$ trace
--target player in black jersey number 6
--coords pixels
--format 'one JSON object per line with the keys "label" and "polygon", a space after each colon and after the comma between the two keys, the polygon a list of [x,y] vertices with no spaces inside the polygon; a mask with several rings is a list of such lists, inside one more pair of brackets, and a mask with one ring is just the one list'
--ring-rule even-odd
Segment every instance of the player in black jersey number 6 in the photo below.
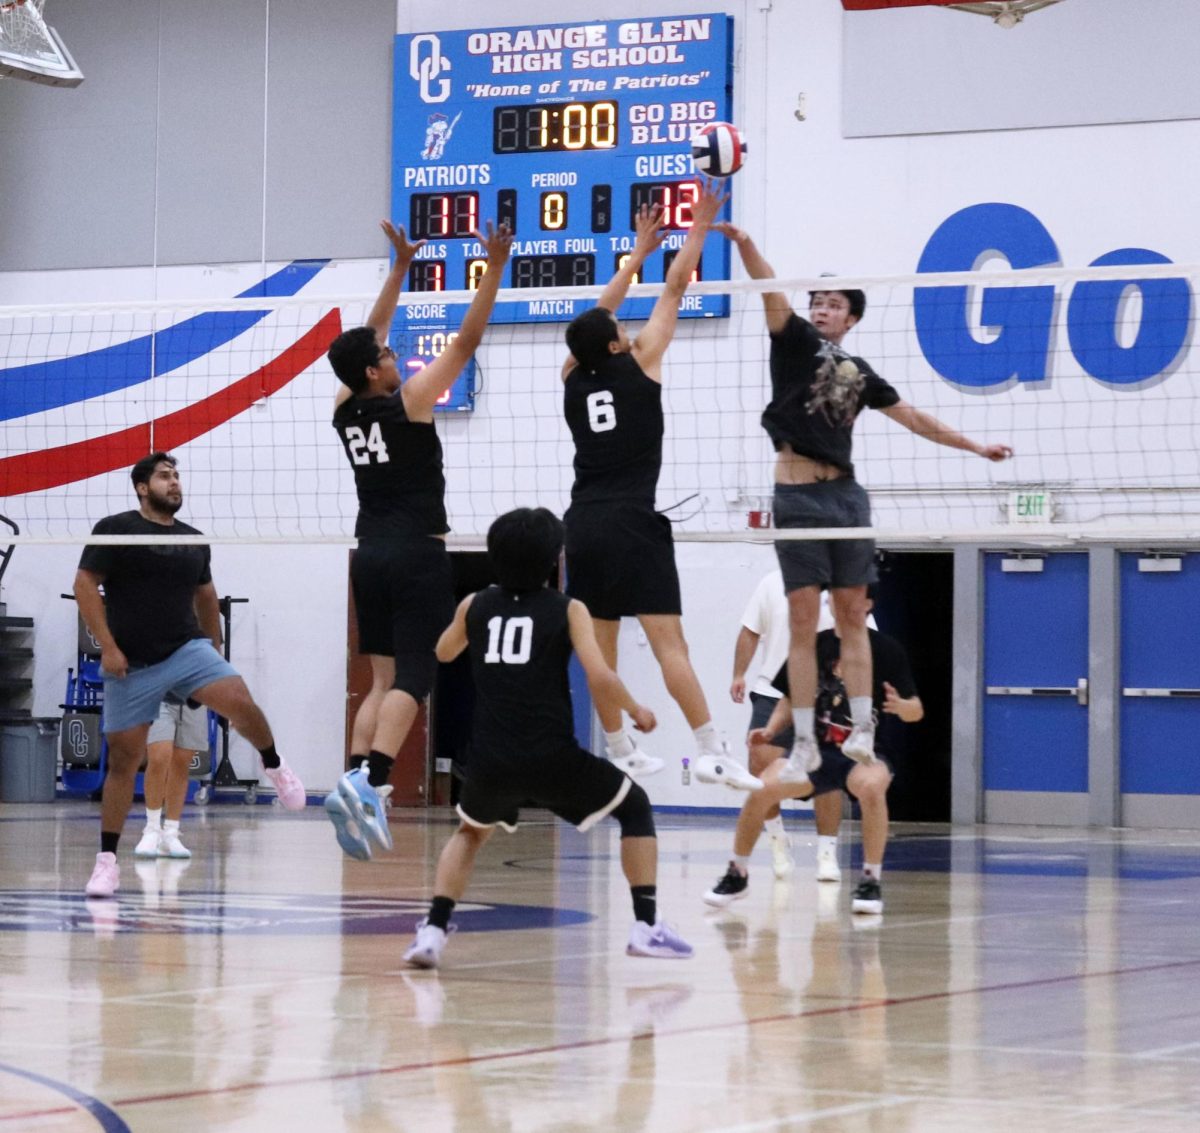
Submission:
{"label": "player in black jersey number 6", "polygon": [[352,766],[324,801],[341,846],[353,858],[369,860],[372,840],[386,850],[392,845],[381,796],[387,795],[389,772],[422,702],[431,690],[436,666],[433,647],[453,615],[454,599],[450,561],[445,545],[447,524],[442,449],[434,423],[434,407],[480,344],[513,241],[508,227],[473,234],[486,248],[487,268],[457,335],[451,335],[442,354],[403,382],[387,339],[405,274],[424,241],[408,242],[404,230],[384,221],[382,227],[392,244],[395,261],[365,326],[345,331],[333,341],[327,356],[343,386],[336,398],[333,422],[354,473],[359,506],[351,574],[361,652],[370,658],[373,686],[356,713],[351,740]]}
{"label": "player in black jersey number 6", "polygon": [[[654,510],[663,447],[662,360],[677,327],[678,308],[700,258],[707,230],[727,199],[716,181],[704,182],[692,209],[692,227],[666,275],[665,287],[643,329],[631,340],[615,315],[644,260],[663,242],[661,208],[641,208],[634,249],[598,299],[598,306],[576,317],[565,331],[570,354],[563,367],[564,413],[576,448],[571,506],[565,516],[568,593],[584,602],[595,621],[596,638],[608,666],[616,668],[621,617],[637,616],[662,671],[664,683],[692,729],[697,743],[696,776],[702,781],[750,790],[763,784],[732,758],[712,723],[706,698],[691,664],[681,622],[681,596],[669,519]],[[598,707],[610,759],[631,775],[649,775],[663,768],[663,761],[640,750],[624,729],[619,709]]]}
{"label": "player in black jersey number 6", "polygon": [[468,649],[476,692],[471,751],[457,809],[462,822],[440,855],[431,907],[404,959],[416,967],[437,968],[446,942],[452,910],[465,891],[477,853],[498,825],[515,831],[522,803],[543,806],[585,832],[610,814],[621,826],[621,864],[631,889],[635,920],[625,949],[629,955],[662,958],[687,958],[693,949],[656,916],[657,844],[651,806],[644,790],[610,762],[587,753],[575,743],[567,667],[573,649],[583,667],[596,705],[628,712],[639,730],[652,731],[656,721],[651,711],[635,702],[599,650],[585,605],[545,586],[562,550],[563,524],[548,510],[522,508],[498,517],[488,530],[488,557],[500,584],[464,598],[437,645],[437,659],[447,663]]}

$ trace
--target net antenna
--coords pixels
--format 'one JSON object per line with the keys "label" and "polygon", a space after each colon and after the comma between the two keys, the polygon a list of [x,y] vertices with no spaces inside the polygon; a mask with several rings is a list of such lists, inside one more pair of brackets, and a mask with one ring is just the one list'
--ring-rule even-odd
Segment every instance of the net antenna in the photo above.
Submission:
{"label": "net antenna", "polygon": [[955,3],[946,5],[958,11],[989,16],[1000,27],[1007,30],[1011,29],[1024,20],[1025,16],[1060,2],[1062,0],[983,0],[983,2]]}
{"label": "net antenna", "polygon": [[84,77],[57,32],[46,24],[43,15],[44,0],[6,0],[0,3],[0,77],[14,78],[54,86],[74,87],[82,83]]}

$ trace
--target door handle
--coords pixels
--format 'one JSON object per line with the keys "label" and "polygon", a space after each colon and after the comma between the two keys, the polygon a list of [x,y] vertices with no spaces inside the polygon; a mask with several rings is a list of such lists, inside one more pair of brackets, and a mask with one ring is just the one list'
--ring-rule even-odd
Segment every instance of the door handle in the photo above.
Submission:
{"label": "door handle", "polygon": [[1086,706],[1089,701],[1089,687],[1087,678],[1079,678],[1075,686],[986,686],[985,692],[990,695],[1024,696],[1031,697],[1056,697],[1061,698],[1074,697],[1080,705]]}
{"label": "door handle", "polygon": [[1200,689],[1186,688],[1152,688],[1131,687],[1122,689],[1122,694],[1127,697],[1140,698],[1200,698]]}

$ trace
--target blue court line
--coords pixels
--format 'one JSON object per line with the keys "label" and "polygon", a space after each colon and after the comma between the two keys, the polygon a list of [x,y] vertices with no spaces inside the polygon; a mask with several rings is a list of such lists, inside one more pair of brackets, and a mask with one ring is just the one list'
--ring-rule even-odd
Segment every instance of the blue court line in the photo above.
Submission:
{"label": "blue court line", "polygon": [[[105,1133],[132,1133],[130,1126],[111,1109],[99,1100],[68,1085],[29,1071],[8,1064],[0,1063],[0,1073],[7,1073],[36,1083],[61,1094],[94,1117]],[[67,1111],[61,1110],[41,1110],[1,1116],[0,1123],[16,1120],[28,1120]]]}
{"label": "blue court line", "polygon": [[[207,312],[145,336],[86,353],[52,361],[0,369],[0,421],[14,419],[111,393],[146,381],[186,365],[237,337],[270,314],[267,309]],[[328,259],[295,261],[238,294],[238,298],[281,297],[294,295],[328,263]]]}

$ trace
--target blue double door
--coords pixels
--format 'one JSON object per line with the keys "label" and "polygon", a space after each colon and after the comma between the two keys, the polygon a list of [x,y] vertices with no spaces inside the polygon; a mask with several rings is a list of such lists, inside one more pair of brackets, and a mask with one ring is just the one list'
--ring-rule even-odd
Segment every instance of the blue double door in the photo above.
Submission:
{"label": "blue double door", "polygon": [[[1115,570],[1103,574],[1109,585],[1089,586],[1092,570],[1089,554],[1064,552],[1026,559],[990,553],[985,556],[984,595],[982,780],[985,817],[988,821],[1085,824],[1093,814],[1113,813],[1122,825],[1200,825],[1200,563],[1200,554],[1159,558],[1143,553],[1119,553]],[[1089,717],[1096,702],[1115,707],[1116,730]],[[1091,792],[1115,789],[1119,796],[1116,806],[1092,806]]]}

